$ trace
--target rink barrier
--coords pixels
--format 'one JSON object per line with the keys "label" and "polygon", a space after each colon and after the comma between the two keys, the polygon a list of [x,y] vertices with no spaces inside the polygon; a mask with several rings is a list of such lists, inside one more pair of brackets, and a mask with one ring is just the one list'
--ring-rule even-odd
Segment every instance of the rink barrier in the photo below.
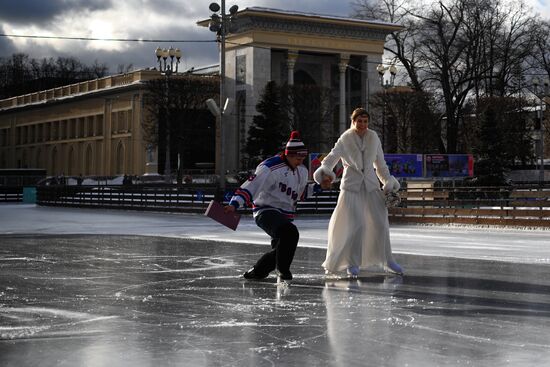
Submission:
{"label": "rink barrier", "polygon": [[0,202],[22,202],[23,200],[23,187],[21,186],[0,186]]}
{"label": "rink barrier", "polygon": [[401,192],[402,203],[399,207],[389,208],[389,217],[391,222],[398,223],[469,224],[480,225],[494,225],[532,227],[550,227],[550,187],[518,186],[514,187],[468,187],[415,189]]}
{"label": "rink barrier", "polygon": [[[451,223],[468,224],[540,227],[550,227],[550,187],[465,187],[443,188],[421,188],[400,191],[402,201],[400,206],[388,209],[390,222],[397,223],[434,223],[447,224]],[[37,187],[37,204],[43,205],[88,208],[203,213],[209,202],[216,196],[216,187],[206,187],[146,186],[142,185],[126,186],[117,185],[111,186],[55,186]],[[338,201],[339,190],[326,190],[311,198],[298,204],[297,210],[298,214],[331,214]],[[250,213],[250,209],[245,209],[243,213]]]}

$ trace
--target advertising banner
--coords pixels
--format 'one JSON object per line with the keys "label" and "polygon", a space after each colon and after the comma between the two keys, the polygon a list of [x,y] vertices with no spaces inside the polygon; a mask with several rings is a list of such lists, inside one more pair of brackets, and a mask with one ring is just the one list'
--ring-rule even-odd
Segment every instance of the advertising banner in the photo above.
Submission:
{"label": "advertising banner", "polygon": [[473,177],[473,156],[468,154],[427,154],[425,157],[425,173],[426,177]]}
{"label": "advertising banner", "polygon": [[[391,174],[398,178],[420,178],[424,177],[428,178],[437,177],[473,177],[473,155],[467,154],[385,154],[384,158]],[[328,153],[309,153],[309,178],[312,179],[313,173],[319,166]],[[338,180],[341,176],[343,172],[343,168],[341,161],[335,166],[334,171]]]}
{"label": "advertising banner", "polygon": [[423,154],[385,154],[384,157],[391,174],[396,177],[423,177]]}

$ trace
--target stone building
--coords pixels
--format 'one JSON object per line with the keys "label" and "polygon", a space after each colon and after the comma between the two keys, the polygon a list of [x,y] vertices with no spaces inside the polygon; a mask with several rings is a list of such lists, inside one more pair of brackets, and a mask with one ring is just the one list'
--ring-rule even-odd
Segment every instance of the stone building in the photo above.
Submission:
{"label": "stone building", "polygon": [[142,138],[141,122],[144,116],[143,99],[144,81],[159,77],[159,71],[139,71],[126,74],[107,77],[6,99],[0,101],[0,168],[46,168],[49,175],[91,175],[144,174],[146,170],[146,148]]}
{"label": "stone building", "polygon": [[[236,13],[236,30],[226,37],[226,96],[235,100],[235,107],[225,129],[227,169],[236,170],[242,160],[241,148],[246,140],[248,130],[256,113],[255,107],[267,83],[273,81],[280,85],[286,83],[292,85],[297,82],[308,83],[331,89],[334,97],[329,102],[336,112],[331,121],[320,122],[328,125],[323,130],[329,133],[324,139],[327,143],[316,148],[326,151],[332,146],[337,136],[349,127],[349,115],[352,109],[358,106],[369,107],[369,96],[380,90],[380,79],[376,68],[382,61],[384,43],[388,34],[403,29],[401,25],[373,20],[364,20],[256,7],[249,7]],[[202,26],[209,26],[209,19],[197,23]]]}
{"label": "stone building", "polygon": [[[401,26],[391,23],[252,7],[236,13],[238,29],[226,38],[226,96],[235,100],[231,115],[224,122],[225,166],[228,171],[240,171],[243,158],[242,152],[257,104],[266,84],[272,80],[280,84],[308,83],[329,89],[333,95],[329,103],[336,113],[329,120],[318,122],[325,132],[325,145],[316,148],[327,151],[338,135],[348,127],[350,110],[358,106],[369,106],[369,97],[381,88],[376,68],[382,61],[384,41],[389,33],[401,30]],[[144,106],[145,81],[160,77],[160,72],[153,70],[141,70],[126,74],[107,77],[6,99],[0,101],[0,168],[46,168],[49,175],[107,175],[157,173],[156,151],[147,151],[143,138],[142,124],[147,112]],[[208,26],[208,20],[203,20],[198,25]],[[214,142],[206,149],[216,149]]]}

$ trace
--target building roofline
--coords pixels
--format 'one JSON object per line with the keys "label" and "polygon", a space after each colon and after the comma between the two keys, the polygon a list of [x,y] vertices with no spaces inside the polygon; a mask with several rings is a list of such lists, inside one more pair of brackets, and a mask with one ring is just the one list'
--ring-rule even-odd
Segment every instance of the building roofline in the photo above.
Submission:
{"label": "building roofline", "polygon": [[[12,97],[0,100],[0,114],[7,113],[22,109],[40,107],[53,104],[62,103],[72,100],[77,100],[83,98],[98,97],[126,90],[132,90],[141,88],[144,82],[151,80],[160,78],[162,74],[157,69],[140,69],[128,73],[118,74],[49,89]],[[194,69],[180,75],[189,74],[203,75],[214,74],[215,72],[206,72],[213,66],[207,66]]]}
{"label": "building roofline", "polygon": [[[385,30],[389,32],[399,31],[405,29],[404,26],[394,23],[376,20],[367,20],[340,16],[319,14],[315,13],[292,11],[271,8],[259,7],[248,7],[236,13],[238,17],[253,16],[258,16],[282,19],[290,19],[300,21],[305,21],[317,23],[328,23],[341,25],[356,26],[374,29]],[[197,22],[198,25],[208,27],[210,19],[206,19]]]}

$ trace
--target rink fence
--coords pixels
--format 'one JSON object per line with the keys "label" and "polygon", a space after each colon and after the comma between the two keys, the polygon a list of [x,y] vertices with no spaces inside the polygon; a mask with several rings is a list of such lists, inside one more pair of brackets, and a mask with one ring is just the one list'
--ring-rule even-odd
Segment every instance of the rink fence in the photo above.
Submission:
{"label": "rink fence", "polygon": [[[426,187],[403,189],[400,193],[402,200],[400,206],[389,209],[390,223],[449,223],[517,226],[550,227],[550,186],[523,185],[511,187],[462,187],[442,188]],[[209,202],[216,196],[216,186],[197,186],[177,187],[173,185],[157,186],[134,185],[126,186],[117,185],[111,186],[70,186],[57,185],[37,187],[37,201],[38,205],[88,208],[203,213]],[[326,190],[305,201],[299,202],[297,209],[299,214],[330,214],[338,201],[339,190]],[[250,213],[250,209],[245,209],[244,213]]]}

